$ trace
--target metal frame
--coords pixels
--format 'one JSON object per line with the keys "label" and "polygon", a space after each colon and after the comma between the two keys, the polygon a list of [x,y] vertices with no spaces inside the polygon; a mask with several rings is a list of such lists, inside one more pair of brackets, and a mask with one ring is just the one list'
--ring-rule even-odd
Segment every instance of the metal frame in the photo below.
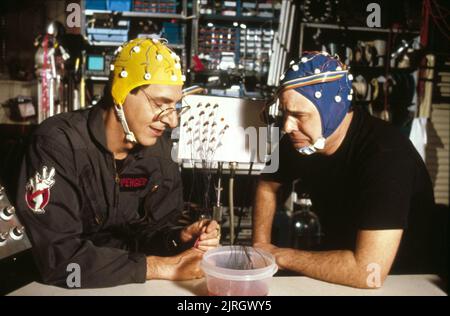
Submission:
{"label": "metal frame", "polygon": [[296,6],[292,0],[283,0],[280,15],[280,20],[278,32],[275,35],[273,47],[273,53],[271,57],[271,63],[267,83],[270,86],[277,86],[279,83],[280,79],[279,79],[285,67],[288,53],[291,51],[291,40],[293,28]]}

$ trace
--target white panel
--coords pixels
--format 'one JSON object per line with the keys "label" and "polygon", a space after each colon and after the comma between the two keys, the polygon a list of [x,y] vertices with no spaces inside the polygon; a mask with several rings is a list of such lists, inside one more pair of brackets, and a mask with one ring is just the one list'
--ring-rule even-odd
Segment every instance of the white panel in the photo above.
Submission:
{"label": "white panel", "polygon": [[267,149],[267,138],[262,133],[267,131],[266,125],[260,120],[260,113],[265,105],[263,101],[235,98],[197,95],[191,95],[183,98],[183,106],[190,106],[190,110],[182,115],[180,123],[180,137],[178,147],[178,160],[208,163],[208,169],[213,162],[235,162],[248,164],[252,161],[261,165],[254,168],[258,170],[262,167],[266,157],[260,153],[265,153]]}

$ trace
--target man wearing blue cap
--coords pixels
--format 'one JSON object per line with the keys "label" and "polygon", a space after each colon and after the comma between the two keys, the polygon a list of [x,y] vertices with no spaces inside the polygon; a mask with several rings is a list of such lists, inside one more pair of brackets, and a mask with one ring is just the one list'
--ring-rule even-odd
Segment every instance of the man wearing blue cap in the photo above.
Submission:
{"label": "man wearing blue cap", "polygon": [[[281,79],[278,95],[283,116],[283,136],[278,147],[280,163],[277,172],[263,175],[258,184],[254,209],[253,225],[254,229],[253,242],[256,247],[270,251],[275,257],[280,268],[293,271],[320,280],[361,288],[380,287],[390,271],[408,273],[429,272],[430,264],[427,260],[431,258],[428,245],[431,230],[426,213],[433,211],[434,199],[431,182],[424,163],[410,142],[394,127],[370,116],[358,108],[351,109],[352,92],[351,85],[352,76],[339,59],[322,52],[305,52],[298,63],[292,63]],[[277,247],[271,244],[271,232],[276,203],[276,194],[282,183],[288,183],[299,178],[302,189],[311,195],[314,211],[319,215],[324,235],[317,252]]]}

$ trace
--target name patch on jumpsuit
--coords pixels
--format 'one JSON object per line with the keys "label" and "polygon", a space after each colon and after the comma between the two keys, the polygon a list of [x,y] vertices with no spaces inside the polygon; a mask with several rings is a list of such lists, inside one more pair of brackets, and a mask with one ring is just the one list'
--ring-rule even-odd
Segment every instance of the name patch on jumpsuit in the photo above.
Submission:
{"label": "name patch on jumpsuit", "polygon": [[122,175],[120,178],[120,190],[123,191],[137,191],[141,190],[145,188],[149,181],[148,176],[142,175]]}

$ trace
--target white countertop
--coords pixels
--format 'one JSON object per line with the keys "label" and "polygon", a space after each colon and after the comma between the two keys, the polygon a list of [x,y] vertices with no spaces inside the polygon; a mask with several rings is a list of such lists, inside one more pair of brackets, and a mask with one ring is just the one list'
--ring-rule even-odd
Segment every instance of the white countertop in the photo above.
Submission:
{"label": "white countertop", "polygon": [[[446,296],[447,294],[439,287],[440,281],[439,276],[429,275],[398,275],[396,276],[389,276],[381,289],[368,290],[356,289],[315,280],[307,277],[275,277],[272,281],[269,292],[269,296],[338,296],[342,295],[347,296],[437,296]],[[62,296],[66,295],[75,296],[178,296],[207,295],[205,279],[177,282],[162,280],[156,280],[148,281],[143,284],[131,284],[109,288],[97,289],[91,289],[69,290],[41,284],[34,282],[27,285],[9,294],[13,296]]]}

